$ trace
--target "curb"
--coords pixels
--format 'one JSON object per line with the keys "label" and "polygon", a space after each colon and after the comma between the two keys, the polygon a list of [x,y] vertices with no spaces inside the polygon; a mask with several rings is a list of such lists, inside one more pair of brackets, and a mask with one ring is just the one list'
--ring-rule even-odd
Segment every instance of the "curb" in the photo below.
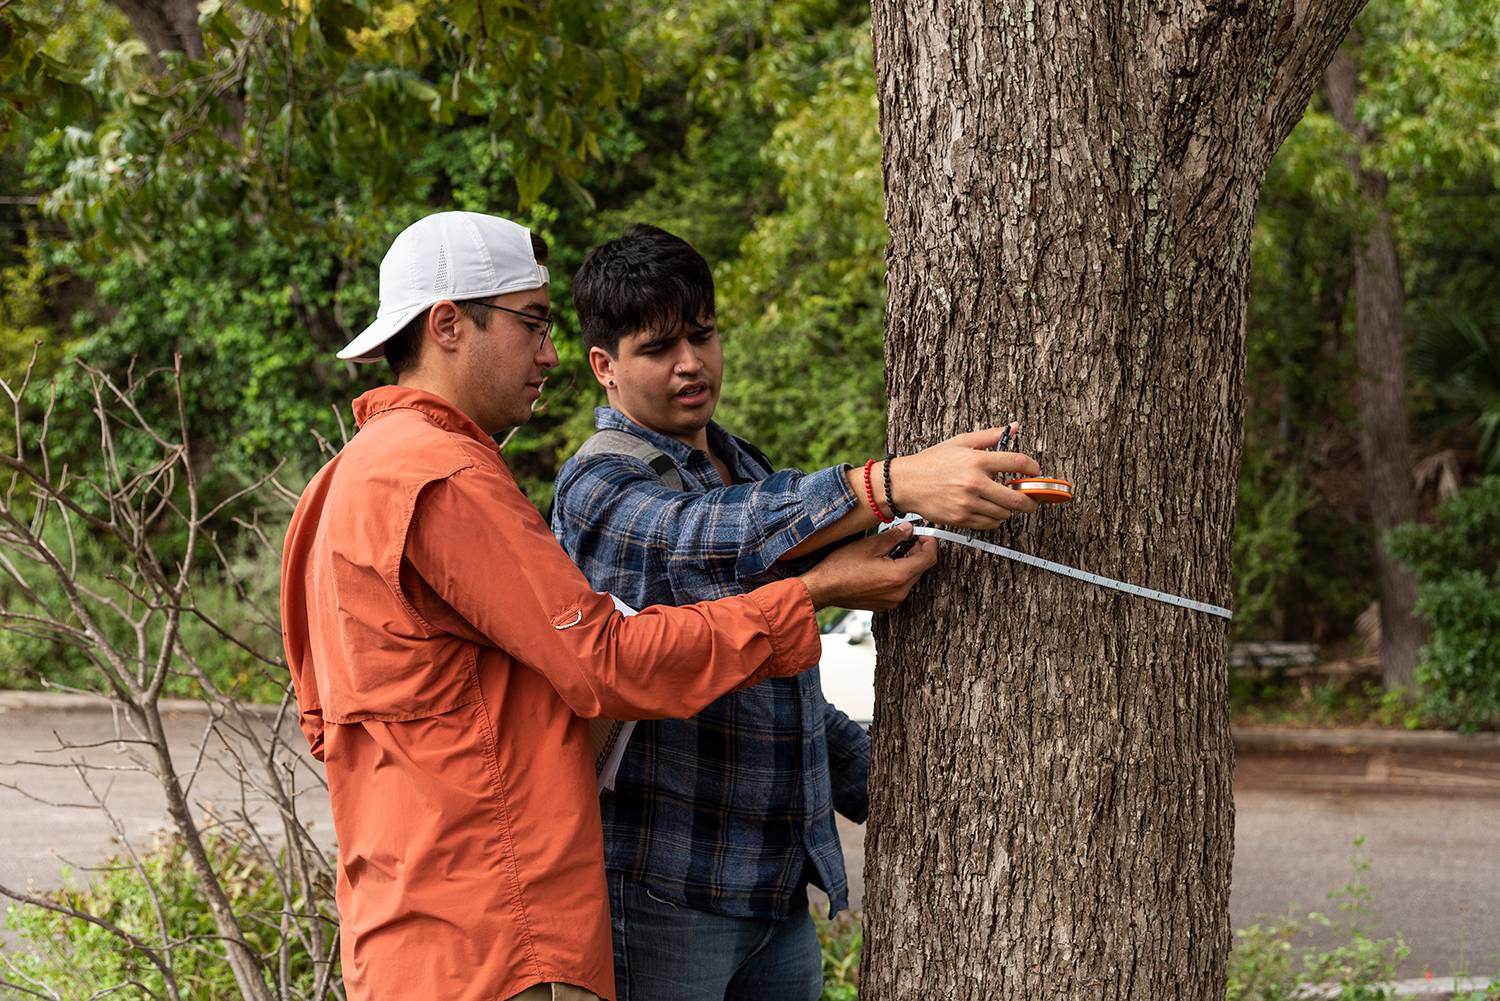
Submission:
{"label": "curb", "polygon": [[1465,735],[1444,731],[1395,731],[1356,729],[1309,730],[1246,728],[1234,731],[1236,755],[1235,788],[1318,793],[1365,793],[1500,798],[1500,733]]}
{"label": "curb", "polygon": [[[1391,982],[1380,986],[1391,992],[1389,996],[1410,1001],[1448,1001],[1460,992],[1485,991],[1492,982],[1489,978],[1464,976],[1460,977],[1435,977]],[[1343,997],[1345,988],[1331,984],[1304,989],[1295,996],[1308,1001],[1327,999],[1331,1001]]]}
{"label": "curb", "polygon": [[[0,716],[9,711],[30,710],[57,712],[115,712],[124,710],[124,703],[107,696],[98,694],[66,693],[38,691],[0,690]],[[157,703],[164,716],[173,717],[197,715],[207,716],[213,707],[204,701],[193,699],[173,699],[163,698]],[[274,716],[280,711],[278,706],[257,704],[245,708],[261,716]],[[295,706],[288,709],[288,719],[296,719]]]}
{"label": "curb", "polygon": [[[1351,755],[1381,751],[1408,754],[1431,754],[1500,757],[1500,733],[1459,734],[1453,731],[1411,731],[1362,728],[1306,729],[1255,726],[1232,728],[1232,735],[1237,755],[1288,754],[1311,752]],[[13,710],[32,709],[47,711],[113,711],[124,707],[106,695],[24,690],[0,690],[0,713]],[[163,712],[174,714],[207,714],[211,705],[197,699],[160,699],[159,704]],[[250,706],[257,713],[274,714],[279,708],[271,705]]]}
{"label": "curb", "polygon": [[1270,753],[1290,753],[1310,751],[1329,753],[1356,753],[1382,751],[1416,754],[1500,755],[1500,733],[1461,734],[1454,731],[1415,731],[1362,728],[1308,729],[1264,727],[1235,727],[1232,731],[1236,752],[1243,754]]}

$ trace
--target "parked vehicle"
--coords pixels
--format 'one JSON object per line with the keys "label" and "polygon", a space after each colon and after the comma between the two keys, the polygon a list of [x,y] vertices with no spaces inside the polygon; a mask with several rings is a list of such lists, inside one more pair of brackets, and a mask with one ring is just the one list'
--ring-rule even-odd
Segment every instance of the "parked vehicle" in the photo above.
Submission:
{"label": "parked vehicle", "polygon": [[872,631],[873,614],[869,611],[855,610],[846,612],[823,630],[821,638],[822,645],[821,680],[825,698],[853,720],[868,727],[873,719],[876,649]]}

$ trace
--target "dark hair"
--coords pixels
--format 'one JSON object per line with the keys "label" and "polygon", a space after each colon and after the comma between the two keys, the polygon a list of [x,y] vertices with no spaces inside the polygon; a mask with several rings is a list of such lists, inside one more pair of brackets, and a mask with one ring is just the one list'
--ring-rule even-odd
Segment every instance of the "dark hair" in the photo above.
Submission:
{"label": "dark hair", "polygon": [[573,280],[572,293],[585,350],[597,346],[616,356],[620,339],[645,329],[672,330],[682,326],[695,327],[715,314],[713,278],[705,259],[686,241],[657,227],[640,223],[629,226],[620,237],[596,247],[588,254]]}
{"label": "dark hair", "polygon": [[[424,338],[425,329],[430,309],[424,309],[383,345],[385,359],[397,378],[417,366]],[[475,299],[456,303],[469,318],[482,329],[487,329],[490,310],[472,304]],[[539,264],[545,264],[549,255],[548,245],[542,237],[532,232],[530,236],[535,261]]]}

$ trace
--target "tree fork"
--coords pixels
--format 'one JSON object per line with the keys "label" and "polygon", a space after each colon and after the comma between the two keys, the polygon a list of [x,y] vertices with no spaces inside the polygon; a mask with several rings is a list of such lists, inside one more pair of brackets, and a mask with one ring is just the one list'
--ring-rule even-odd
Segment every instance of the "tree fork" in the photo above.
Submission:
{"label": "tree fork", "polygon": [[[1078,482],[1075,503],[1012,522],[999,536],[1014,547],[1159,589],[1228,605],[1235,485],[1241,447],[1243,347],[1250,231],[1267,163],[1296,120],[1361,2],[1115,5],[874,0],[873,25],[889,231],[886,354],[890,445],[905,453],[959,432],[1018,418],[1044,472]],[[862,995],[868,999],[1214,998],[1224,994],[1233,808],[1223,621],[949,547],[914,598],[881,621]]]}

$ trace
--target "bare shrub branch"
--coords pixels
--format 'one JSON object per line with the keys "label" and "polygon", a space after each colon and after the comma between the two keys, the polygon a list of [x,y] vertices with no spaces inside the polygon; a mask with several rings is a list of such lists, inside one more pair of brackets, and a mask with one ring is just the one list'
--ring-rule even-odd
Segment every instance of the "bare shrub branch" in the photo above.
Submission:
{"label": "bare shrub branch", "polygon": [[[68,897],[0,886],[0,896],[102,929],[161,975],[162,990],[135,981],[96,985],[96,998],[132,989],[172,1000],[191,995],[178,970],[209,956],[229,968],[240,995],[250,1001],[341,998],[333,866],[298,809],[302,790],[327,789],[320,769],[284,735],[296,731],[296,709],[280,647],[274,576],[280,546],[264,523],[283,518],[298,498],[282,464],[209,494],[188,425],[180,357],[169,370],[110,374],[82,365],[84,400],[98,436],[88,456],[70,456],[49,440],[54,414],[65,401],[32,378],[35,359],[20,381],[0,384],[10,407],[14,446],[0,460],[0,630],[71,653],[71,675],[42,679],[48,688],[97,695],[116,713],[116,738],[59,744],[38,754],[70,754],[68,763],[27,759],[26,766],[70,769],[90,796],[87,804],[40,796],[16,783],[4,785],[51,807],[92,808],[107,817],[154,928],[131,930],[66,903]],[[173,848],[184,856],[215,933],[189,932],[145,851],[131,842],[96,775],[150,773],[165,798]],[[185,693],[201,702],[203,723],[190,747],[174,747],[163,702]],[[221,767],[238,788],[238,802],[227,816],[191,798],[201,772]],[[68,985],[33,982],[10,960],[9,988],[37,997],[78,996]],[[250,706],[243,699],[245,683],[274,696],[272,706]],[[124,759],[107,765],[83,756],[113,751]],[[160,421],[151,414],[164,401],[170,415]]]}

